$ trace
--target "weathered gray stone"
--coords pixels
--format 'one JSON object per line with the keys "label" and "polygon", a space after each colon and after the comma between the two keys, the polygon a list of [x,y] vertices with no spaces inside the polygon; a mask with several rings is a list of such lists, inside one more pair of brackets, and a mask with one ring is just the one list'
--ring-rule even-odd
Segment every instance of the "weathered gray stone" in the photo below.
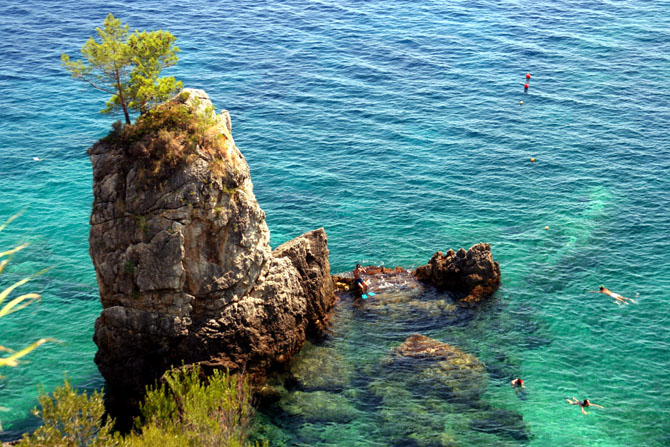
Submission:
{"label": "weathered gray stone", "polygon": [[327,238],[323,229],[316,230],[287,243],[272,252],[264,213],[256,201],[247,163],[233,142],[229,113],[216,115],[205,91],[188,89],[189,94],[172,100],[187,107],[189,113],[202,115],[210,122],[208,141],[219,141],[209,146],[198,143],[183,163],[167,168],[148,168],[146,158],[153,139],[159,139],[159,130],[132,142],[112,137],[100,141],[89,149],[93,170],[94,203],[91,217],[90,252],[96,271],[104,311],[96,322],[94,339],[99,349],[95,359],[113,394],[139,396],[145,384],[151,383],[172,365],[197,362],[210,367],[227,368],[262,376],[266,370],[286,363],[302,347],[307,333],[322,329],[335,302],[328,258]]}

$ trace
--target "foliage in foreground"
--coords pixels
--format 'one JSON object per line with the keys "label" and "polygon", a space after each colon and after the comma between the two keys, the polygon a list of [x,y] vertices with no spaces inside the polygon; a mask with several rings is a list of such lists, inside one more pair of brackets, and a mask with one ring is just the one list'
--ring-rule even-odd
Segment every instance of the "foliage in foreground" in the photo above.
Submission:
{"label": "foliage in foreground", "polygon": [[33,414],[41,419],[43,425],[36,430],[31,436],[25,435],[19,446],[70,447],[88,446],[92,447],[115,446],[120,446],[120,437],[112,432],[113,422],[109,420],[103,422],[104,412],[104,407],[102,395],[96,392],[89,396],[84,392],[80,394],[66,381],[64,386],[57,388],[51,395],[41,394],[38,400],[41,409],[34,408]]}
{"label": "foliage in foreground", "polygon": [[39,399],[41,410],[34,409],[35,414],[42,418],[43,425],[31,435],[25,435],[19,446],[24,447],[73,447],[77,446],[142,447],[244,447],[250,445],[248,438],[252,429],[254,412],[250,400],[250,392],[248,384],[234,376],[218,371],[205,380],[200,379],[200,367],[195,367],[188,370],[175,369],[166,373],[162,384],[147,390],[147,395],[141,407],[142,416],[138,418],[135,431],[124,437],[112,431],[113,421],[104,419],[104,408],[102,394],[95,392],[89,396],[85,393],[78,393],[66,382],[64,386],[56,389],[52,395],[42,395]]}
{"label": "foliage in foreground", "polygon": [[[13,291],[26,283],[34,277],[44,272],[44,270],[34,275],[30,276],[19,281],[0,291],[0,318],[23,309],[28,306],[41,299],[41,295],[34,293],[24,294],[5,302]],[[20,359],[28,354],[39,346],[49,341],[55,341],[49,338],[43,338],[17,351],[11,349],[0,344],[0,352],[9,353],[0,358],[0,368],[5,367],[17,367]],[[29,243],[25,243],[7,251],[0,252],[0,275],[9,262],[8,257],[27,247]],[[23,213],[21,212],[10,217],[4,224],[0,225],[0,232]],[[3,427],[0,423],[0,431]],[[0,379],[3,378],[0,374]]]}
{"label": "foliage in foreground", "polygon": [[74,78],[85,82],[96,89],[112,95],[101,112],[108,113],[120,108],[123,111],[126,123],[130,124],[129,110],[137,110],[143,115],[153,106],[162,102],[182,88],[182,83],[173,77],[159,77],[162,69],[177,64],[179,48],[173,45],[177,38],[167,31],[135,32],[130,34],[128,25],[124,25],[110,13],[105,20],[103,28],[96,28],[98,42],[91,36],[81,49],[82,59],[72,62],[67,54],[62,54],[61,59],[64,67]]}

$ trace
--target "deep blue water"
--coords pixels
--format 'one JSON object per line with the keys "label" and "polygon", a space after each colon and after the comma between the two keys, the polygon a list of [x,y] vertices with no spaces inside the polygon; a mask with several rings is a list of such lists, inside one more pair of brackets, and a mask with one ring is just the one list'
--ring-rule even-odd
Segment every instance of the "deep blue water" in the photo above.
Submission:
{"label": "deep blue water", "polygon": [[[528,399],[518,400],[502,378],[490,378],[485,397],[494,405],[521,413],[533,436],[530,445],[667,446],[670,442],[669,230],[670,226],[670,4],[666,1],[551,2],[539,1],[365,2],[361,1],[205,2],[10,1],[0,6],[0,220],[26,208],[25,214],[0,234],[0,251],[29,240],[30,247],[14,256],[0,280],[1,287],[48,266],[54,268],[20,290],[42,292],[42,304],[0,320],[0,345],[16,348],[47,335],[63,341],[41,347],[21,367],[0,370],[0,403],[6,439],[34,423],[28,417],[40,385],[50,391],[67,377],[80,387],[100,387],[103,383],[94,364],[93,323],[100,311],[94,270],[88,255],[88,219],[92,200],[90,163],[84,151],[120,117],[97,114],[107,97],[71,79],[59,65],[62,51],[74,55],[110,11],[137,29],[167,29],[178,37],[180,64],[169,72],[189,87],[206,89],[217,108],[231,111],[235,141],[250,165],[257,199],[266,212],[274,246],[319,226],[327,228],[333,272],[349,270],[355,262],[413,267],[425,263],[435,251],[489,241],[502,269],[503,283],[492,305],[466,326],[427,329],[428,334],[470,352],[491,365],[502,353],[527,382]],[[283,427],[286,445],[386,445],[384,434],[372,431],[364,412],[349,424],[294,424]],[[387,343],[355,343],[356,324],[341,310],[335,345],[353,362],[380,356],[403,340],[404,334],[391,323],[374,326]],[[456,423],[443,429],[464,445],[516,445],[505,438],[487,438]],[[585,293],[602,284],[639,303],[621,308],[601,295]],[[585,416],[562,400],[572,395],[604,405]],[[524,74],[532,73],[529,91],[523,92]],[[355,392],[346,397],[357,406]]]}

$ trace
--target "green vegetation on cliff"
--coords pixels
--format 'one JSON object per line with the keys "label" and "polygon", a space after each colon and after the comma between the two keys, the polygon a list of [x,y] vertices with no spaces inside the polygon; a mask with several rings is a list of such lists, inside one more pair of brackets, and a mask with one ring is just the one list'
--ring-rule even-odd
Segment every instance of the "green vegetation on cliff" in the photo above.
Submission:
{"label": "green vegetation on cliff", "polygon": [[211,155],[211,164],[210,168],[215,175],[222,176],[229,167],[234,167],[234,161],[226,158],[226,142],[228,138],[226,130],[222,127],[213,107],[203,107],[198,98],[191,96],[187,90],[170,100],[151,109],[139,117],[134,124],[114,123],[112,132],[101,141],[123,149],[129,159],[139,161],[141,170],[137,173],[146,180],[160,181],[169,175],[175,168],[192,163],[200,156]]}

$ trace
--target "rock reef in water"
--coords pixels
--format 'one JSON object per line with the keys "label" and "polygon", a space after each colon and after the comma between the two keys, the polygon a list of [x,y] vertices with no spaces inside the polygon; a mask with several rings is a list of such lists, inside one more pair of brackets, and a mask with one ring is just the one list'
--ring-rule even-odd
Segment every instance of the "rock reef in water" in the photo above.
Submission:
{"label": "rock reef in water", "polygon": [[94,204],[91,217],[90,254],[96,270],[103,310],[96,322],[94,340],[99,348],[95,360],[113,396],[125,399],[141,396],[144,386],[159,378],[167,368],[184,362],[261,376],[269,369],[285,365],[302,346],[307,336],[321,331],[336,300],[330,275],[326,232],[322,229],[311,231],[271,251],[265,216],[254,196],[248,165],[232,139],[230,118],[226,110],[217,116],[205,91],[189,90],[138,119],[136,125],[117,130],[88,149],[93,167]]}
{"label": "rock reef in water", "polygon": [[485,387],[487,380],[484,366],[478,358],[446,343],[418,334],[413,334],[399,346],[392,350],[390,358],[386,363],[389,368],[399,367],[407,375],[407,379],[412,385],[407,388],[423,394],[434,394],[456,400],[467,401],[478,399]]}
{"label": "rock reef in water", "polygon": [[[391,350],[388,356],[380,362],[375,381],[370,386],[370,392],[379,399],[379,429],[386,437],[394,440],[396,445],[414,445],[423,447],[460,445],[465,441],[460,439],[462,431],[468,431],[468,441],[478,445],[500,445],[502,440],[513,440],[520,446],[531,438],[521,415],[513,411],[493,407],[481,398],[488,381],[484,364],[476,357],[446,343],[418,334],[413,334],[398,346]],[[406,414],[411,414],[412,418],[406,418]],[[471,431],[478,432],[474,436]]]}
{"label": "rock reef in water", "polygon": [[415,276],[420,280],[431,284],[440,289],[452,291],[462,295],[462,301],[468,303],[476,303],[493,294],[500,284],[500,265],[492,259],[490,244],[478,243],[470,248],[467,252],[461,247],[456,253],[451,249],[445,254],[439,251],[435,253],[427,264],[416,269]]}

